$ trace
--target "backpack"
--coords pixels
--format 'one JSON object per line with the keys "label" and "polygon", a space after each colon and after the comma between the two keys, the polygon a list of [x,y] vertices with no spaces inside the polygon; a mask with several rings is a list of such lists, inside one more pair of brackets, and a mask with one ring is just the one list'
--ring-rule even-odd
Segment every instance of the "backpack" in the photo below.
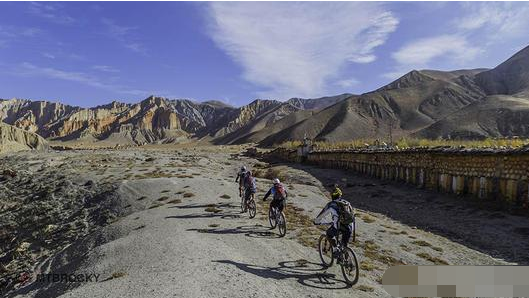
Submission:
{"label": "backpack", "polygon": [[274,198],[274,199],[278,200],[282,200],[286,199],[287,196],[286,191],[283,185],[282,184],[278,184],[280,185],[274,186],[275,191]]}
{"label": "backpack", "polygon": [[342,199],[341,199],[334,201],[337,203],[339,214],[339,221],[341,225],[348,225],[354,222],[355,217],[354,215],[354,211],[350,203]]}
{"label": "backpack", "polygon": [[247,188],[251,190],[251,191],[255,193],[256,191],[256,181],[254,177],[249,176],[247,177],[246,178],[246,182],[245,184]]}

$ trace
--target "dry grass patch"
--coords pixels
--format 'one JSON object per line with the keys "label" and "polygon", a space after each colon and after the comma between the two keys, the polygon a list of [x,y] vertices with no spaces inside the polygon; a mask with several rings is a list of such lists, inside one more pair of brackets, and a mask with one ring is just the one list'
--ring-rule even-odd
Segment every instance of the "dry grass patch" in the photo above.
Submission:
{"label": "dry grass patch", "polygon": [[220,197],[220,198],[225,199],[229,199],[232,197],[230,195],[224,194],[221,196]]}
{"label": "dry grass patch", "polygon": [[367,214],[361,214],[360,217],[364,222],[368,223],[372,223],[376,221],[377,220],[373,217]]}
{"label": "dry grass patch", "polygon": [[167,196],[163,196],[158,199],[156,200],[159,201],[164,201],[169,199],[169,197]]}
{"label": "dry grass patch", "polygon": [[428,247],[433,246],[430,243],[423,240],[415,240],[417,241],[413,241],[412,243],[419,246],[424,247]]}
{"label": "dry grass patch", "polygon": [[148,209],[152,209],[157,208],[163,205],[161,204],[154,204],[149,207],[148,208]]}
{"label": "dry grass patch", "polygon": [[374,288],[370,286],[364,285],[360,285],[356,287],[359,290],[365,292],[373,292],[374,290]]}
{"label": "dry grass patch", "polygon": [[365,260],[360,262],[360,268],[363,270],[368,271],[372,271],[379,268],[375,265],[375,264],[368,260]]}
{"label": "dry grass patch", "polygon": [[371,240],[367,240],[363,243],[364,244],[360,243],[356,245],[364,249],[364,256],[372,260],[378,261],[389,266],[402,265],[403,262],[386,253],[379,250],[380,246],[376,244]]}
{"label": "dry grass patch", "polygon": [[169,204],[177,204],[182,202],[182,200],[180,199],[174,199],[167,202]]}
{"label": "dry grass patch", "polygon": [[160,171],[152,171],[154,172],[150,172],[143,175],[144,178],[170,178],[174,176],[170,173],[168,173]]}
{"label": "dry grass patch", "polygon": [[254,176],[254,177],[267,179],[271,180],[275,178],[279,178],[279,179],[284,181],[285,177],[281,171],[282,170],[280,170],[276,168],[269,168],[267,169],[256,169],[252,172]]}
{"label": "dry grass patch", "polygon": [[401,244],[400,247],[402,250],[409,252],[411,249],[407,246],[403,244]]}
{"label": "dry grass patch", "polygon": [[176,177],[179,178],[193,178],[193,176],[191,175],[177,174]]}
{"label": "dry grass patch", "polygon": [[207,226],[210,227],[215,228],[221,226],[218,224],[211,224]]}
{"label": "dry grass patch", "polygon": [[187,192],[183,194],[183,197],[186,198],[194,197],[195,195],[196,194],[189,192]]}
{"label": "dry grass patch", "polygon": [[127,276],[127,273],[122,271],[120,271],[112,273],[111,277],[109,278],[111,279],[115,279]]}
{"label": "dry grass patch", "polygon": [[[465,147],[466,148],[499,148],[503,147],[512,148],[518,148],[529,144],[529,139],[513,138],[489,138],[481,140],[458,140],[436,139],[435,140],[414,138],[402,138],[394,142],[394,145],[399,148],[431,148],[443,146],[443,147],[447,146],[455,148]],[[317,150],[348,149],[362,149],[374,145],[379,141],[376,139],[356,139],[348,142],[314,142],[313,144]],[[278,145],[281,147],[289,149],[295,149],[302,143],[299,141],[289,141]]]}
{"label": "dry grass patch", "polygon": [[448,265],[450,264],[446,261],[437,257],[432,256],[429,254],[425,252],[420,252],[422,253],[415,254],[418,256],[435,264],[436,265]]}
{"label": "dry grass patch", "polygon": [[218,208],[210,206],[210,207],[205,208],[205,210],[206,212],[217,213],[221,212],[222,210]]}

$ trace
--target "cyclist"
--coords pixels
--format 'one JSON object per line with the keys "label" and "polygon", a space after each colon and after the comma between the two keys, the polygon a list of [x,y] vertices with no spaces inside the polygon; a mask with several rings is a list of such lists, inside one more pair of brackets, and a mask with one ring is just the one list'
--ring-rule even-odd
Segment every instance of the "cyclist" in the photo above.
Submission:
{"label": "cyclist", "polygon": [[239,196],[242,196],[242,191],[244,188],[244,182],[247,170],[245,166],[242,166],[240,170],[237,174],[235,182],[239,182]]}
{"label": "cyclist", "polygon": [[245,207],[250,197],[251,197],[255,195],[257,189],[256,188],[256,180],[252,175],[251,171],[247,171],[244,178],[244,193]]}
{"label": "cyclist", "polygon": [[278,178],[274,178],[276,179],[273,179],[273,185],[264,196],[263,201],[267,201],[266,200],[271,194],[272,196],[272,200],[270,204],[270,208],[277,208],[279,212],[282,212],[285,206],[285,202],[287,198],[288,195],[286,190],[284,186],[283,186]]}
{"label": "cyclist", "polygon": [[[353,231],[354,213],[350,203],[340,197],[333,197],[333,199],[329,202],[315,219],[313,223],[317,225],[322,224],[331,224],[331,226],[327,229],[326,234],[330,241],[333,248],[333,254],[337,254],[336,244],[336,240],[339,234],[342,233],[342,246],[347,247]],[[331,216],[331,222],[324,222],[324,219],[330,214]]]}

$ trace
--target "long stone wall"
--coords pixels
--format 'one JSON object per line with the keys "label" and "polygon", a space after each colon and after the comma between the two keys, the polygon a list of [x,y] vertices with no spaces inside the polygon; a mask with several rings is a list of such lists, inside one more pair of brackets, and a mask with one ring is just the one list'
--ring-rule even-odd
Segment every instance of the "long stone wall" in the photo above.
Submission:
{"label": "long stone wall", "polygon": [[393,151],[329,151],[311,152],[303,156],[299,154],[300,150],[277,149],[271,153],[276,157],[293,162],[305,162],[323,167],[344,169],[382,179],[401,181],[418,187],[466,196],[470,196],[483,200],[494,200],[504,203],[508,206],[523,209],[528,209],[529,171],[529,152],[522,150],[486,151],[464,150],[415,150]]}

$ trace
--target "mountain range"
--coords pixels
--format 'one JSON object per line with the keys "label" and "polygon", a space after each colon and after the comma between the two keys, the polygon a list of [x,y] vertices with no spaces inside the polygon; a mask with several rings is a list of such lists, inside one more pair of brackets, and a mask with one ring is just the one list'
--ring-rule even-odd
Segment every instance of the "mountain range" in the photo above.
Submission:
{"label": "mountain range", "polygon": [[448,71],[426,70],[414,70],[383,87],[360,95],[348,94],[312,99],[293,98],[283,102],[272,100],[256,100],[242,107],[233,107],[218,101],[196,102],[184,99],[169,99],[152,96],[136,104],[115,102],[91,108],[82,108],[54,102],[17,99],[0,100],[0,120],[5,123],[55,141],[95,142],[138,145],[157,142],[177,142],[193,138],[217,144],[229,144],[255,142],[264,145],[271,145],[290,140],[299,140],[305,137],[323,141],[338,142],[359,138],[380,139],[407,137],[430,138],[460,138],[471,139],[493,137],[529,137],[529,46],[493,69],[479,69]]}

